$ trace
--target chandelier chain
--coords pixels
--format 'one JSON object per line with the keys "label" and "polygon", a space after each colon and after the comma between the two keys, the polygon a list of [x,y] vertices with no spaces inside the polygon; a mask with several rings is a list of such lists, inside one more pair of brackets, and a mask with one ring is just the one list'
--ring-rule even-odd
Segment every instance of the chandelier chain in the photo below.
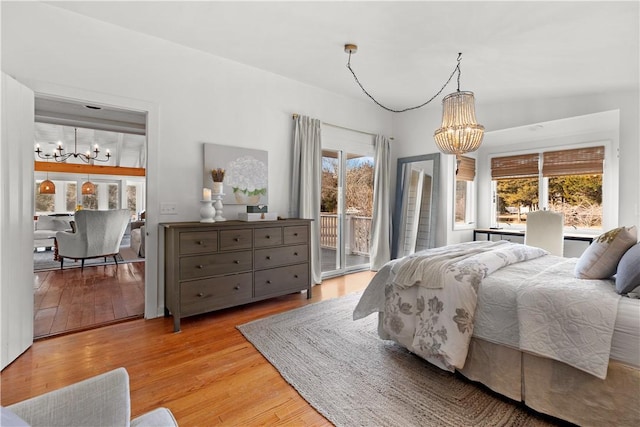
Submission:
{"label": "chandelier chain", "polygon": [[356,82],[361,89],[372,101],[385,110],[396,113],[400,113],[412,110],[418,109],[428,104],[438,97],[450,82],[456,72],[458,73],[457,78],[457,91],[460,92],[460,73],[461,75],[460,65],[462,53],[458,54],[457,62],[456,66],[445,83],[436,94],[422,104],[402,109],[396,109],[390,108],[382,104],[369,93],[360,82],[356,74],[351,67],[350,63],[352,52],[349,50],[349,57],[347,65],[348,70],[351,72]]}

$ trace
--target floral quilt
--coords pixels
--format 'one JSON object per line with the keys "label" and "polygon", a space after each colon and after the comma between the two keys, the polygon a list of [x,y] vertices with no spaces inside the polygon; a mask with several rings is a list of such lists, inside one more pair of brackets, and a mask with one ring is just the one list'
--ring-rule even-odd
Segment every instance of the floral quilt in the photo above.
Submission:
{"label": "floral quilt", "polygon": [[[359,318],[375,311],[384,311],[382,330],[415,353],[442,368],[451,371],[464,366],[473,329],[478,287],[483,278],[495,271],[508,265],[539,257],[549,253],[541,249],[503,241],[499,242],[471,242],[423,251],[392,263],[383,274],[388,274],[388,280],[376,282],[375,278],[365,291],[358,306],[354,312],[354,318]],[[384,297],[379,295],[384,285]]]}

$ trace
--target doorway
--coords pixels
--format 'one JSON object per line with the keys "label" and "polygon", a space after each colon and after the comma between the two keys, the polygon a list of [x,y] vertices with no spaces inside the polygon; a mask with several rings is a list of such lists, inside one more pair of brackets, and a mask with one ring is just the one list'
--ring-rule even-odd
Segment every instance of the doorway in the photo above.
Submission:
{"label": "doorway", "polygon": [[[39,219],[66,218],[72,220],[76,209],[128,209],[131,218],[121,242],[118,266],[112,258],[88,260],[83,270],[66,258],[65,269],[61,271],[52,246],[39,247],[44,240],[34,241],[34,339],[94,328],[129,319],[143,317],[145,312],[145,239],[140,237],[144,224],[146,204],[147,113],[104,106],[92,102],[68,100],[35,95],[35,141],[47,155],[35,153],[34,182],[34,228],[38,228]],[[66,152],[86,152],[98,146],[102,154],[109,151],[110,157],[102,156],[102,161],[76,159],[74,155],[64,162],[58,162],[51,154],[61,142]],[[55,184],[55,194],[39,194],[39,185],[45,178]],[[93,182],[94,190],[90,195],[80,190],[85,182]],[[139,245],[134,247],[135,237]]]}
{"label": "doorway", "polygon": [[373,204],[373,185],[374,167],[372,154],[360,154],[348,151],[324,149],[322,155],[320,235],[322,278],[331,277],[369,268],[370,263],[369,254],[370,235]]}

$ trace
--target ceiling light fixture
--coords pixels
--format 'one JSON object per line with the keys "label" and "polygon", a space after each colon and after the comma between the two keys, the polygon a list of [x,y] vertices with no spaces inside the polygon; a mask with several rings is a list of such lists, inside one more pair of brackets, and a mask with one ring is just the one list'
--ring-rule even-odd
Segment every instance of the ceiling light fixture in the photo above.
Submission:
{"label": "ceiling light fixture", "polygon": [[39,193],[42,194],[55,194],[55,186],[54,182],[49,180],[48,172],[47,170],[46,179],[47,180],[42,181],[39,186]]}
{"label": "ceiling light fixture", "polygon": [[96,190],[95,185],[90,180],[89,174],[88,177],[87,181],[82,184],[81,189],[81,194],[84,195],[94,195]]}
{"label": "ceiling light fixture", "polygon": [[43,152],[40,148],[39,144],[36,144],[35,154],[36,153],[40,159],[48,159],[52,158],[58,162],[63,162],[71,157],[78,158],[86,163],[93,161],[108,162],[111,156],[110,151],[106,149],[106,159],[101,159],[98,157],[100,152],[98,145],[95,145],[93,152],[89,151],[85,153],[79,153],[77,150],[77,128],[74,128],[74,133],[75,139],[74,152],[64,153],[64,149],[61,142],[59,142],[57,147],[52,154],[43,154]]}
{"label": "ceiling light fixture", "polygon": [[475,115],[475,105],[473,92],[467,91],[460,91],[460,65],[462,53],[458,54],[456,66],[447,80],[437,93],[425,102],[417,106],[401,109],[393,109],[385,106],[378,101],[363,87],[351,66],[351,55],[357,52],[357,44],[344,44],[344,50],[349,56],[347,67],[352,74],[357,84],[372,101],[385,110],[396,113],[400,113],[420,108],[428,104],[441,94],[457,72],[457,91],[446,96],[442,99],[443,107],[442,125],[434,133],[434,138],[439,150],[446,154],[454,154],[458,159],[460,155],[477,150],[483,141],[484,127],[477,123]]}
{"label": "ceiling light fixture", "polygon": [[50,181],[47,176],[47,179],[41,182],[39,188],[39,193],[42,194],[55,194],[55,184],[51,181]]}

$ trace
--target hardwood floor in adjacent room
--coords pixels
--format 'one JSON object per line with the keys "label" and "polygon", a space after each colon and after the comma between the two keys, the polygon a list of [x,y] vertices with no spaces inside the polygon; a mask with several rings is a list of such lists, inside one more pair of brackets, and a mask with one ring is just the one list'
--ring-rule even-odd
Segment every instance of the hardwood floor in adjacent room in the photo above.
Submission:
{"label": "hardwood floor in adjacent room", "polygon": [[[364,289],[375,273],[367,271],[326,280],[313,288],[313,299],[307,300],[304,292],[183,319],[181,332],[173,333],[173,322],[170,317],[147,320],[141,319],[38,341],[20,357],[1,372],[1,404],[5,406],[119,367],[125,367],[130,374],[131,412],[133,418],[159,406],[169,407],[181,426],[202,426],[225,425],[242,426],[265,425],[332,425],[291,388],[272,365],[236,329],[237,325],[316,302],[341,296]],[[312,354],[308,363],[314,363]]]}
{"label": "hardwood floor in adjacent room", "polygon": [[98,327],[128,319],[144,317],[145,267],[144,261],[118,264],[114,264],[62,270],[59,269],[34,273],[34,339]]}

